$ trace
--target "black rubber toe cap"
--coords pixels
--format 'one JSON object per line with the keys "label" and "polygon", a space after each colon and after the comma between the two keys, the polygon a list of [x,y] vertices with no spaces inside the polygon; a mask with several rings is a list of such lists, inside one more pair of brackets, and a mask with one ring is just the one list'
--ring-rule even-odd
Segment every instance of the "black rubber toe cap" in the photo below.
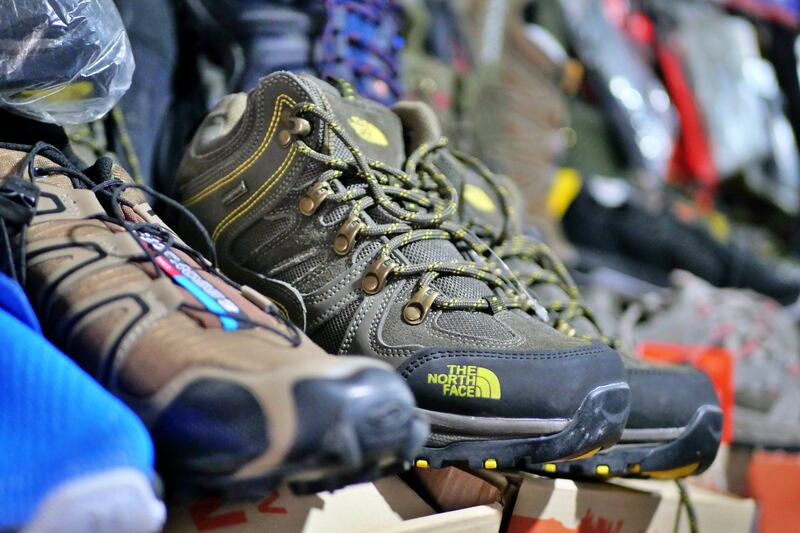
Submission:
{"label": "black rubber toe cap", "polygon": [[414,412],[415,402],[411,392],[401,378],[391,371],[370,368],[346,378],[334,379],[309,379],[298,382],[294,387],[298,424],[296,437],[287,461],[299,461],[313,454],[323,460],[328,459],[332,463],[357,463],[359,455],[392,451],[406,439]]}
{"label": "black rubber toe cap", "polygon": [[631,409],[626,428],[633,429],[665,428],[682,427],[688,423],[700,407],[706,405],[719,405],[716,394],[707,376],[698,370],[683,366],[669,367],[631,368],[627,369],[627,377],[631,392]]}
{"label": "black rubber toe cap", "polygon": [[579,348],[533,352],[436,349],[431,348],[420,351],[402,365],[398,370],[411,387],[421,408],[453,414],[488,417],[560,419],[570,419],[591,390],[605,385],[625,382],[625,373],[619,356],[613,349],[601,344],[589,344]]}
{"label": "black rubber toe cap", "polygon": [[158,451],[159,467],[170,472],[191,475],[214,475],[231,474],[264,451],[270,445],[266,418],[259,404],[249,391],[237,384],[216,379],[204,378],[191,383],[169,404],[150,431]]}

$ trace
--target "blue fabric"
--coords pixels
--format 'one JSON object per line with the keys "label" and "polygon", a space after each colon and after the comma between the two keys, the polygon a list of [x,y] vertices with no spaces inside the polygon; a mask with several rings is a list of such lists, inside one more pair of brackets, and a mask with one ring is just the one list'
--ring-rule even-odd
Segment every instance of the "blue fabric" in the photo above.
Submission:
{"label": "blue fabric", "polygon": [[35,320],[31,323],[29,313],[30,307],[18,287],[14,287],[8,278],[0,277],[0,331],[4,332],[0,353],[0,530],[18,527],[33,518],[37,506],[48,493],[61,484],[89,474],[117,468],[135,468],[151,477],[154,457],[152,442],[142,422],[123,404],[107,392],[87,374],[40,335]]}
{"label": "blue fabric", "polygon": [[41,333],[40,325],[32,308],[21,286],[15,281],[0,271],[0,309],[4,310],[36,332]]}
{"label": "blue fabric", "polygon": [[394,104],[403,93],[399,57],[404,45],[401,33],[402,10],[398,2],[391,0],[354,1],[350,0],[325,0],[327,19],[321,38],[322,51],[317,67],[322,77],[342,78],[352,83],[360,95],[388,105]]}

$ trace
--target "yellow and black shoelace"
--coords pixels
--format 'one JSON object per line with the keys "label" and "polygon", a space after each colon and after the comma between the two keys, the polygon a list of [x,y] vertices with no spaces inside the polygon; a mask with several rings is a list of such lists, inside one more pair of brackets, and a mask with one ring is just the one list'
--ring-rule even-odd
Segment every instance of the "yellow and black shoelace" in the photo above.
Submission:
{"label": "yellow and black shoelace", "polygon": [[[333,115],[315,104],[306,102],[295,105],[296,116],[312,116],[327,126],[352,155],[352,159],[341,159],[316,151],[299,138],[294,139],[300,153],[329,167],[319,176],[318,183],[329,182],[348,176],[358,178],[338,191],[327,196],[325,200],[350,205],[349,219],[356,220],[362,225],[360,235],[385,238],[379,253],[379,259],[389,260],[393,252],[416,242],[432,240],[446,240],[475,254],[477,260],[457,259],[414,264],[393,264],[390,276],[396,277],[418,277],[417,290],[427,290],[438,276],[447,275],[471,277],[484,282],[497,290],[494,296],[478,298],[448,296],[436,292],[431,307],[442,309],[498,312],[507,309],[521,309],[546,318],[546,312],[517,282],[503,263],[481,260],[491,254],[489,247],[463,226],[453,221],[457,211],[458,194],[454,186],[431,160],[431,155],[446,147],[447,141],[444,137],[434,144],[422,144],[409,155],[401,170],[392,168],[379,161],[368,159],[343,130]],[[370,216],[361,216],[373,206],[378,206],[397,222],[377,223]]]}

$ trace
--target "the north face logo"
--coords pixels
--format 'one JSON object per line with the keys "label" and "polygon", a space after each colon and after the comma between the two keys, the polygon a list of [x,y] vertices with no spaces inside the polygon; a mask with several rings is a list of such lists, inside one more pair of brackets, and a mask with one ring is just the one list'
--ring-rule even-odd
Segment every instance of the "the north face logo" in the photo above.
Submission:
{"label": "the north face logo", "polygon": [[466,201],[474,208],[481,211],[491,213],[498,211],[490,196],[480,188],[472,184],[467,183],[464,187],[463,196]]}
{"label": "the north face logo", "polygon": [[427,384],[442,385],[442,392],[444,396],[455,396],[471,398],[501,399],[501,388],[499,380],[494,372],[486,368],[470,365],[447,365],[448,373],[428,373]]}
{"label": "the north face logo", "polygon": [[372,123],[358,116],[352,116],[348,119],[348,123],[358,136],[370,143],[381,146],[388,146],[388,140],[382,131]]}

